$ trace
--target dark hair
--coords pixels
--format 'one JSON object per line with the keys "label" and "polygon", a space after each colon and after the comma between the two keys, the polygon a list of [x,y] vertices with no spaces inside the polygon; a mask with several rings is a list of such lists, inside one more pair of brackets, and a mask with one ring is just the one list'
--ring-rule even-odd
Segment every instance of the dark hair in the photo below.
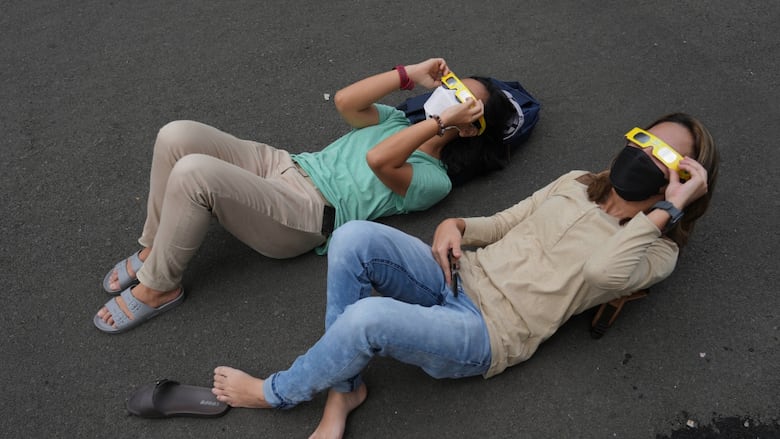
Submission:
{"label": "dark hair", "polygon": [[487,89],[489,96],[484,108],[484,116],[486,124],[486,128],[482,135],[471,137],[459,137],[446,145],[441,152],[441,160],[447,168],[448,175],[455,186],[460,185],[474,178],[507,166],[509,151],[503,140],[505,127],[515,110],[504,93],[487,78],[481,77],[471,77],[484,85]]}
{"label": "dark hair", "polygon": [[[665,234],[681,248],[685,246],[694,227],[696,220],[705,213],[709,205],[717,181],[719,164],[719,154],[711,135],[704,125],[697,119],[685,113],[672,113],[661,117],[646,127],[648,129],[664,122],[670,122],[679,124],[687,128],[693,137],[694,157],[707,171],[708,175],[707,188],[707,193],[684,208],[684,217],[671,229]],[[594,176],[587,188],[590,201],[603,202],[607,197],[612,188],[609,178],[609,171],[607,170]]]}

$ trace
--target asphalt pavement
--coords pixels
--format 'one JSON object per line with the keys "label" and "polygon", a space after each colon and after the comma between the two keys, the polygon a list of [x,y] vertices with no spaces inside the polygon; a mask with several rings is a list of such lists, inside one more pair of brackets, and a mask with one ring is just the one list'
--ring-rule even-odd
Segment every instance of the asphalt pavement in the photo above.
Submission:
{"label": "asphalt pavement", "polygon": [[[780,372],[778,275],[779,153],[773,131],[779,126],[780,3],[682,0],[577,2],[569,1],[420,2],[336,0],[326,2],[284,1],[0,1],[0,183],[0,237],[0,274],[3,289],[0,324],[2,407],[0,436],[9,438],[306,437],[316,426],[325,400],[321,397],[288,411],[231,410],[224,418],[148,420],[127,415],[123,401],[136,386],[165,377],[196,385],[210,386],[212,368],[223,363],[263,376],[288,365],[320,336],[323,326],[326,259],[311,253],[285,261],[262,258],[215,224],[185,275],[186,303],[129,333],[110,337],[92,325],[92,315],[108,298],[99,285],[110,266],[135,250],[144,218],[152,146],[157,130],[170,120],[194,118],[234,134],[298,152],[318,150],[347,130],[328,97],[354,80],[395,66],[441,55],[459,76],[484,75],[519,81],[542,102],[541,119],[532,137],[505,169],[457,189],[434,209],[382,221],[430,241],[435,225],[446,217],[487,215],[513,204],[570,169],[602,170],[623,144],[622,134],[667,112],[686,111],[700,118],[712,130],[722,155],[721,171],[710,211],[699,224],[674,273],[643,300],[630,303],[605,337],[594,341],[588,331],[590,312],[573,318],[528,361],[492,379],[434,380],[419,370],[388,359],[376,359],[365,372],[370,397],[349,419],[346,438],[650,438],[717,430],[720,419],[735,419],[761,437],[778,437]],[[413,93],[397,92],[383,101],[395,105]]]}

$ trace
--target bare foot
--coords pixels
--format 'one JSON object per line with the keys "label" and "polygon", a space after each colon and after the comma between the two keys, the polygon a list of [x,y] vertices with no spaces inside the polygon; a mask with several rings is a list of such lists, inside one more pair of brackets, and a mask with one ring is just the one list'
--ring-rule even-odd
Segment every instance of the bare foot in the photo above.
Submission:
{"label": "bare foot", "polygon": [[212,391],[219,401],[226,403],[232,407],[253,408],[271,408],[264,398],[263,387],[264,380],[254,377],[240,370],[225,366],[221,366],[214,369],[214,381]]}
{"label": "bare foot", "polygon": [[364,402],[367,396],[367,388],[365,384],[361,384],[359,388],[352,392],[346,393],[340,393],[330,389],[322,418],[317,428],[312,434],[309,439],[339,439],[343,437],[347,418],[350,413]]}
{"label": "bare foot", "polygon": [[[114,291],[119,291],[120,287],[119,282],[119,276],[117,270],[113,270],[111,275],[109,279],[109,284],[110,288]],[[126,263],[126,268],[128,275],[132,278],[136,278],[136,273],[133,269],[131,262],[130,262],[129,257]],[[139,258],[141,261],[145,261],[151,251],[151,247],[147,248],[143,248],[139,253]]]}
{"label": "bare foot", "polygon": [[[156,308],[177,298],[182,294],[182,289],[178,288],[165,292],[155,290],[140,284],[131,289],[131,294],[138,300],[151,307]],[[103,321],[110,325],[114,326],[114,320],[110,312],[105,305],[96,313]],[[122,311],[128,318],[132,320],[134,316],[121,296],[116,296],[114,299]]]}

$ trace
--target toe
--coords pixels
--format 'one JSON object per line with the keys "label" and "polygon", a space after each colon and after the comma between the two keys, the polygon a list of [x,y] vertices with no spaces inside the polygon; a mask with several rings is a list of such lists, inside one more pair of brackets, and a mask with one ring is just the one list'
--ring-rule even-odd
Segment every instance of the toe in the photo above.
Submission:
{"label": "toe", "polygon": [[111,274],[110,278],[109,279],[109,284],[110,288],[114,291],[118,291],[122,288],[121,287],[119,279],[119,274],[117,269],[114,269]]}

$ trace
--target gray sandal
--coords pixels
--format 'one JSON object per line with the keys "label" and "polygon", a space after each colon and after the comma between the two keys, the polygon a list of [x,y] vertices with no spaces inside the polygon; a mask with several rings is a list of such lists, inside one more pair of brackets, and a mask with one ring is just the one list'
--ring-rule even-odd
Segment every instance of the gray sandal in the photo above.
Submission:
{"label": "gray sandal", "polygon": [[[139,258],[140,250],[139,251],[117,263],[105,276],[103,280],[103,288],[106,293],[116,296],[129,287],[132,287],[138,283],[137,277],[130,275],[127,269],[127,262],[129,261],[133,271],[137,274],[143,265],[143,261]],[[117,271],[119,284],[120,285],[118,290],[112,290],[110,287],[110,278],[115,269]]]}
{"label": "gray sandal", "polygon": [[92,321],[98,329],[104,332],[114,334],[125,332],[166,311],[179,305],[184,299],[184,290],[182,288],[178,297],[171,301],[157,308],[153,308],[145,304],[137,299],[132,295],[130,286],[120,294],[128,308],[133,315],[132,319],[126,315],[114,298],[110,299],[105,305],[111,314],[114,321],[114,325],[108,324],[96,313]]}

